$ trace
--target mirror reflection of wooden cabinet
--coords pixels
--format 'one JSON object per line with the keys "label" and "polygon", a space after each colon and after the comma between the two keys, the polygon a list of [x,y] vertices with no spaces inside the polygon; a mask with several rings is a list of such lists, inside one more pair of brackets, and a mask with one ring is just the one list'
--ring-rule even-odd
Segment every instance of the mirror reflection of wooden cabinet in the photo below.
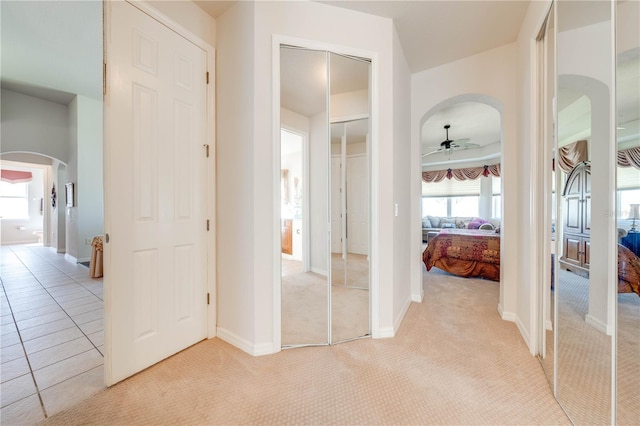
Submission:
{"label": "mirror reflection of wooden cabinet", "polygon": [[582,162],[575,167],[568,176],[563,194],[564,206],[563,231],[563,254],[560,260],[562,267],[582,275],[588,276],[589,265],[591,202],[591,170],[589,162]]}
{"label": "mirror reflection of wooden cabinet", "polygon": [[293,241],[292,237],[293,233],[292,231],[293,227],[292,223],[293,223],[292,219],[283,219],[282,222],[281,232],[282,244],[282,253],[292,255],[293,251]]}

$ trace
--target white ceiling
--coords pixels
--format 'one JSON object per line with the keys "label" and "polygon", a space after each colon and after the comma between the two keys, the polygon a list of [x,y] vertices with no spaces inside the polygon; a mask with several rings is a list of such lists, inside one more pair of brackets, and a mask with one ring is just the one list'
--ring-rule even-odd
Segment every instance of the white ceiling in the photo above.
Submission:
{"label": "white ceiling", "polygon": [[[510,43],[516,40],[529,4],[529,0],[495,1],[474,0],[470,1],[451,0],[447,1],[365,1],[349,0],[345,1],[318,1],[326,4],[393,19],[399,37],[411,72],[415,73]],[[434,154],[423,159],[423,166],[436,166],[444,162],[468,162],[472,159],[481,160],[494,159],[500,155],[500,140],[501,126],[499,113],[491,107],[477,102],[468,102],[450,107],[436,113],[426,122],[421,130],[422,147],[436,146],[445,139],[444,124],[451,124],[450,139],[469,138],[481,148],[456,152],[450,157],[443,154]],[[322,55],[316,55],[315,61],[310,59],[314,54],[308,54],[303,64],[298,53],[284,50],[281,54],[282,88],[282,102],[285,107],[309,116],[325,108],[321,82],[318,78],[319,70],[326,66]],[[197,1],[199,6],[216,18],[232,5],[234,1]],[[368,81],[361,77],[354,77],[353,81]]]}
{"label": "white ceiling", "polygon": [[[324,51],[318,51],[296,48],[283,47],[280,52],[281,92],[281,105],[285,108],[303,115],[307,117],[311,117],[326,110],[327,73],[330,75],[330,91],[331,95],[368,89],[369,63],[335,54],[328,54]],[[330,71],[326,68],[330,61]]]}
{"label": "white ceiling", "polygon": [[[412,74],[424,70],[510,43],[516,40],[529,4],[529,0],[490,1],[486,0],[413,0],[409,1],[399,0],[374,1],[360,0],[326,1],[317,0],[317,2],[393,19],[399,37]],[[204,0],[195,2],[212,17],[217,17],[228,9],[235,1]]]}
{"label": "white ceiling", "polygon": [[481,145],[477,148],[459,151],[435,153],[422,158],[422,165],[425,170],[432,167],[455,163],[466,163],[472,160],[481,161],[487,161],[499,158],[501,150],[501,122],[500,113],[494,108],[486,104],[478,102],[462,102],[439,110],[425,121],[420,131],[422,153],[433,152],[446,138],[445,124],[450,124],[449,139],[454,140],[469,138],[469,143]]}

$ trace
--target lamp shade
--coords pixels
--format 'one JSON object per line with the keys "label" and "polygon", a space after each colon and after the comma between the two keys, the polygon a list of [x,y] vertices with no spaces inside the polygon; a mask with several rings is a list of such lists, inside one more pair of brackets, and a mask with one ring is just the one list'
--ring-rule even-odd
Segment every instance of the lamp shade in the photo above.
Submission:
{"label": "lamp shade", "polygon": [[628,219],[640,219],[640,204],[630,204],[630,208],[629,215]]}

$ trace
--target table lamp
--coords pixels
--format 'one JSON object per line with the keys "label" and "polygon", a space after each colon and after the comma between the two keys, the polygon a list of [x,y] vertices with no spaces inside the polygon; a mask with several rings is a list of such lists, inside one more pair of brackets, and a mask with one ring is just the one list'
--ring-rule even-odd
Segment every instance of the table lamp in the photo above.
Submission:
{"label": "table lamp", "polygon": [[630,219],[633,221],[629,232],[637,232],[636,229],[636,220],[640,218],[640,204],[630,204],[630,211],[628,219]]}

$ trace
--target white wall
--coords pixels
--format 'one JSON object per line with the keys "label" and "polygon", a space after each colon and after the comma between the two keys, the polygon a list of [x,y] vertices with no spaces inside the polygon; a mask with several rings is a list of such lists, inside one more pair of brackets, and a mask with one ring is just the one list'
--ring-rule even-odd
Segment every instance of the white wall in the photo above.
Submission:
{"label": "white wall", "polygon": [[[216,204],[217,264],[218,336],[249,352],[254,350],[256,341],[255,318],[256,293],[255,285],[270,286],[271,275],[266,274],[258,281],[254,277],[256,255],[269,258],[269,252],[261,252],[254,244],[255,216],[268,211],[270,205],[261,206],[254,203],[254,133],[253,112],[254,38],[253,5],[248,2],[238,2],[217,20],[217,66],[216,75],[217,117],[216,164],[217,200]],[[270,225],[263,220],[259,225],[266,228]]]}
{"label": "white wall", "polygon": [[309,216],[310,266],[312,271],[324,275],[328,274],[328,249],[327,226],[329,214],[328,209],[328,199],[329,193],[327,184],[329,169],[327,155],[329,149],[327,117],[326,111],[310,118],[309,154]]}
{"label": "white wall", "polygon": [[49,166],[35,165],[3,160],[0,165],[1,169],[6,169],[32,172],[32,179],[28,186],[28,218],[22,219],[0,219],[1,228],[0,233],[2,245],[14,244],[35,243],[39,241],[39,237],[33,232],[43,231],[44,209],[41,214],[40,205],[40,200],[44,198],[44,191],[45,177]]}
{"label": "white wall", "polygon": [[52,165],[51,181],[52,185],[48,190],[52,190],[55,183],[56,195],[56,207],[50,206],[50,212],[51,224],[49,228],[51,248],[58,253],[65,253],[66,249],[66,222],[65,217],[66,213],[66,209],[64,205],[64,186],[67,181],[66,172],[66,166],[55,159]]}
{"label": "white wall", "polygon": [[272,109],[272,37],[276,34],[358,49],[376,54],[378,80],[374,82],[374,101],[379,103],[379,120],[373,131],[378,142],[380,186],[374,197],[380,211],[378,235],[377,271],[373,273],[381,288],[379,305],[373,308],[380,313],[373,321],[375,337],[383,329],[393,330],[394,245],[392,228],[393,218],[393,91],[392,20],[367,15],[312,2],[266,2],[238,2],[218,19],[218,136],[219,178],[224,175],[227,188],[218,188],[218,204],[231,211],[218,211],[220,252],[218,281],[219,295],[219,335],[253,354],[269,353],[280,350],[274,346],[274,266],[278,254],[274,252],[274,173],[274,151]]}
{"label": "white wall", "polygon": [[83,96],[77,96],[78,111],[77,126],[77,151],[78,155],[77,172],[78,178],[76,184],[78,214],[77,219],[77,242],[78,246],[77,257],[79,261],[89,261],[91,254],[91,247],[90,242],[94,236],[103,235],[103,213],[104,209],[103,198],[103,155],[102,102]]}
{"label": "white wall", "polygon": [[[549,244],[543,238],[542,228],[546,222],[541,214],[545,192],[543,181],[544,174],[547,170],[541,162],[548,157],[540,146],[543,136],[536,133],[538,129],[537,120],[542,120],[537,115],[537,84],[535,71],[536,63],[536,39],[550,6],[550,1],[530,2],[517,42],[518,77],[516,91],[518,98],[518,134],[519,148],[515,164],[519,171],[517,206],[521,207],[515,213],[519,218],[519,239],[513,247],[514,252],[518,254],[517,261],[518,279],[516,283],[516,321],[522,335],[532,354],[536,352],[537,333],[542,332],[537,323],[537,295],[538,287],[535,281],[548,282],[549,278],[538,275],[540,268],[539,264],[545,260],[538,257],[541,244]],[[513,209],[504,207],[503,214]]]}
{"label": "white wall", "polygon": [[65,214],[66,244],[66,254],[69,260],[74,261],[80,260],[78,255],[79,251],[78,230],[78,212],[77,197],[78,175],[78,118],[79,110],[78,99],[76,96],[69,105],[69,121],[68,125],[69,131],[69,137],[68,141],[69,149],[69,155],[66,167],[66,180],[65,185],[72,182],[75,186],[74,191],[74,203],[73,207],[68,207],[66,203],[66,186],[59,186],[58,193],[59,208],[63,210]]}
{"label": "white wall", "polygon": [[16,151],[38,153],[67,162],[69,158],[69,147],[67,142],[69,137],[68,123],[69,117],[68,106],[15,92],[2,89],[1,118],[2,123],[0,152],[4,153]]}
{"label": "white wall", "polygon": [[211,16],[207,14],[195,3],[191,0],[161,0],[159,1],[154,0],[147,2],[163,14],[201,39],[207,41],[211,46],[216,46],[216,21]]}
{"label": "white wall", "polygon": [[[91,247],[85,241],[103,233],[103,225],[102,138],[102,102],[85,96],[76,96],[68,106],[15,92],[2,89],[2,138],[1,153],[15,151],[39,153],[58,160],[66,164],[64,181],[57,182],[58,204],[55,214],[64,213],[65,223],[66,243],[58,242],[58,234],[50,234],[54,241],[53,246],[59,252],[65,252],[74,259],[82,261],[90,259]],[[76,193],[76,205],[70,209],[65,206],[65,192],[64,183],[74,182]],[[51,226],[50,233],[56,232],[57,226]],[[54,171],[53,176],[58,177],[58,172]]]}
{"label": "white wall", "polygon": [[348,92],[332,95],[330,99],[331,111],[331,117],[332,121],[336,119],[342,118],[342,119],[359,115],[369,115],[369,90],[363,90]]}
{"label": "white wall", "polygon": [[[412,166],[412,195],[419,203],[421,175],[420,165],[418,160],[420,151],[419,130],[423,117],[435,107],[454,98],[458,100],[485,100],[501,111],[502,125],[502,195],[503,201],[501,263],[501,288],[498,308],[501,312],[503,319],[516,320],[518,287],[522,278],[519,272],[519,243],[522,230],[519,190],[520,174],[518,158],[520,141],[517,132],[517,114],[518,110],[516,77],[517,49],[515,44],[510,44],[412,75],[412,98],[411,119],[414,160]],[[421,224],[420,209],[417,204],[412,210],[413,233],[420,235]],[[419,246],[414,244],[412,248],[412,268],[417,270],[421,269]]]}
{"label": "white wall", "polygon": [[[616,285],[609,277],[617,275],[617,264],[615,256],[611,256],[610,248],[616,246],[615,206],[615,167],[611,167],[616,161],[610,109],[615,107],[611,104],[613,81],[612,66],[615,56],[612,50],[612,32],[611,21],[608,21],[557,33],[559,85],[577,90],[588,96],[591,104],[591,138],[589,157],[591,161],[591,213],[589,285],[589,307],[586,321],[606,332],[612,333],[615,320],[615,301],[609,296],[616,291],[610,291],[608,285]],[[563,19],[560,8],[558,20]],[[560,121],[558,125],[559,130],[564,123]]]}
{"label": "white wall", "polygon": [[411,123],[411,80],[409,67],[404,55],[397,33],[394,28],[393,33],[393,141],[393,156],[394,164],[393,179],[394,211],[397,205],[397,213],[394,218],[393,227],[394,256],[393,263],[393,335],[397,331],[413,296],[414,300],[421,300],[421,293],[412,289],[411,282],[413,270],[412,253],[411,247],[421,243],[421,234],[415,233],[411,224],[411,215],[412,201],[411,185],[412,175],[410,166],[412,158]]}

